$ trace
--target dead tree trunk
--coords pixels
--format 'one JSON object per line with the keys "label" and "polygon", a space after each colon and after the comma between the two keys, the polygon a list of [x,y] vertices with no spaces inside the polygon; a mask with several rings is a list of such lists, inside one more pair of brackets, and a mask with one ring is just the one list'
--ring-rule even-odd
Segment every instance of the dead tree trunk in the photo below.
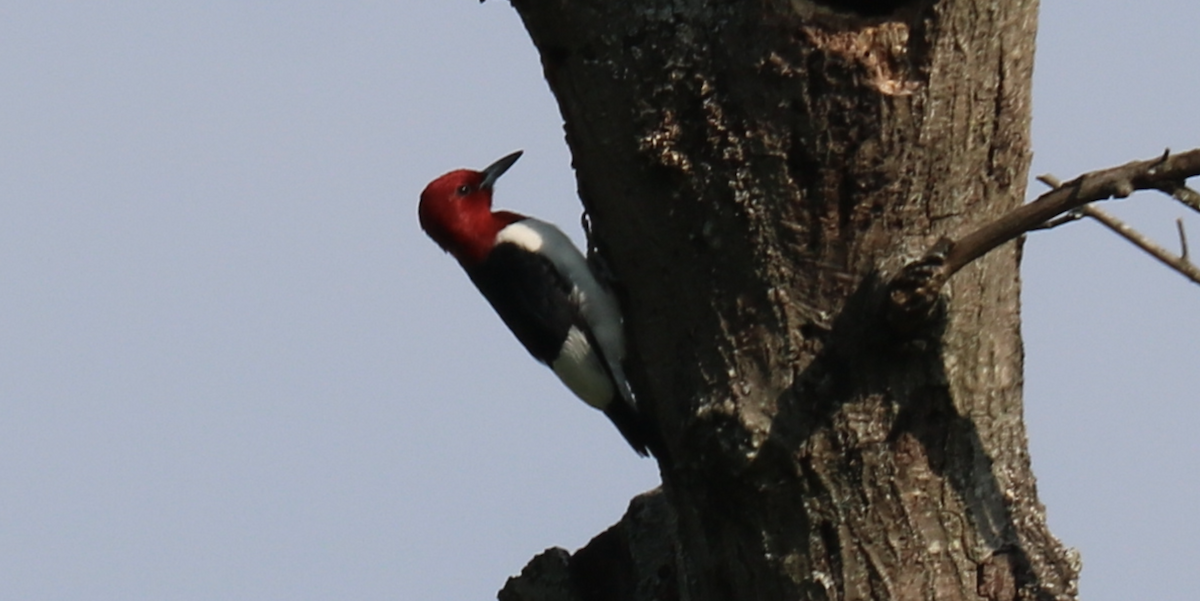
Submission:
{"label": "dead tree trunk", "polygon": [[922,1],[512,0],[538,49],[561,110],[596,242],[617,280],[631,342],[630,370],[638,396],[664,433],[670,457],[661,460],[663,491],[636,499],[625,519],[573,556],[556,550],[539,557],[500,594],[506,600],[1074,599],[1079,561],[1048,532],[1030,466],[1022,417],[1022,350],[1019,315],[1018,244],[1008,244],[976,261],[948,282],[936,320],[917,332],[896,333],[883,318],[884,280],[938,239],[1002,214],[1022,202],[1029,160],[1030,90],[1037,1]]}

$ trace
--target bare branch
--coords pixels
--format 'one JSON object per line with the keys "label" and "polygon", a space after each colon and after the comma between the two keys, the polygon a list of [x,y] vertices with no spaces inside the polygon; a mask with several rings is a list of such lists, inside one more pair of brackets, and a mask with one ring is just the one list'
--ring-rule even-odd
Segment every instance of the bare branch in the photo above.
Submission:
{"label": "bare branch", "polygon": [[1187,188],[1181,183],[1189,177],[1200,175],[1200,148],[1179,154],[1168,155],[1145,161],[1135,161],[1121,166],[1088,173],[1074,179],[1044,194],[1034,201],[1022,206],[969,234],[956,242],[946,256],[945,270],[948,277],[976,258],[1061,214],[1094,201],[1127,197],[1136,190],[1159,189],[1177,183],[1179,188]]}
{"label": "bare branch", "polygon": [[1200,284],[1200,268],[1186,260],[1186,243],[1183,257],[1176,256],[1114,216],[1094,206],[1088,205],[1079,209],[1083,214],[1096,220],[1153,256],[1163,263],[1180,273],[1195,283]]}
{"label": "bare branch", "polygon": [[[1092,205],[1084,205],[1052,220],[1034,229],[1048,229],[1069,221],[1073,221],[1086,216],[1093,218],[1190,279],[1198,283],[1196,276],[1200,274],[1200,269],[1189,262],[1186,233],[1182,218],[1176,220],[1180,240],[1181,254],[1177,257],[1172,255],[1166,250],[1116,217]],[[1052,175],[1046,174],[1037,177],[1038,180],[1052,188],[1059,188],[1062,182]],[[1177,193],[1181,190],[1195,194],[1188,187],[1180,185],[1173,188]],[[1178,199],[1185,195],[1164,191]]]}
{"label": "bare branch", "polygon": [[1200,175],[1200,148],[1172,155],[1168,149],[1160,157],[1087,173],[1063,184],[1051,176],[1040,176],[1039,180],[1054,188],[1032,202],[1017,208],[957,240],[946,238],[940,240],[921,258],[907,265],[889,284],[890,318],[895,326],[905,329],[924,318],[935,304],[940,290],[948,278],[975,259],[1029,231],[1053,227],[1074,219],[1061,216],[1075,210],[1083,214],[1081,208],[1091,202],[1113,198],[1125,198],[1137,190],[1155,189],[1164,191],[1195,210],[1200,211],[1200,195],[1186,186],[1187,178]]}

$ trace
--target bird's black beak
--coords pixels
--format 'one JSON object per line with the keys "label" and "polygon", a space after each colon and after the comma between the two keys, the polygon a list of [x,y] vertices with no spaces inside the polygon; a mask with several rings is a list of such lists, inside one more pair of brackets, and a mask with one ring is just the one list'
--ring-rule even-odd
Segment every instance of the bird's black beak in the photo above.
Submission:
{"label": "bird's black beak", "polygon": [[484,178],[480,185],[481,188],[491,188],[499,177],[507,171],[523,154],[523,150],[518,150],[496,161],[481,171],[483,172]]}

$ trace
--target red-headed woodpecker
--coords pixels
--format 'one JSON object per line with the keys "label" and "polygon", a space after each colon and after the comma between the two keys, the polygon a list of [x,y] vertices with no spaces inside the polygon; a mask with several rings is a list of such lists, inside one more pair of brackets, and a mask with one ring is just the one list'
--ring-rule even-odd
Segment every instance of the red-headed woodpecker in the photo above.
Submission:
{"label": "red-headed woodpecker", "polygon": [[522,155],[521,150],[505,156],[481,171],[454,170],[434,180],[422,192],[418,211],[421,227],[442,249],[454,256],[515,336],[535,358],[550,367],[563,383],[582,400],[605,413],[638,454],[645,455],[652,442],[650,432],[638,411],[622,366],[625,351],[622,317],[614,296],[597,280],[585,258],[560,229],[548,223],[511,212],[492,210],[494,182]]}

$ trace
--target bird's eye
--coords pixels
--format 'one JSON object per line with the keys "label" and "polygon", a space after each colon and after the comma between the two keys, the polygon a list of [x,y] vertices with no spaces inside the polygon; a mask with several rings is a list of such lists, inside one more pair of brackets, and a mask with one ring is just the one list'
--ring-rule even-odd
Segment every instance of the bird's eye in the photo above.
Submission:
{"label": "bird's eye", "polygon": [[457,194],[462,195],[467,195],[470,191],[470,186],[464,184],[459,186],[456,190]]}

